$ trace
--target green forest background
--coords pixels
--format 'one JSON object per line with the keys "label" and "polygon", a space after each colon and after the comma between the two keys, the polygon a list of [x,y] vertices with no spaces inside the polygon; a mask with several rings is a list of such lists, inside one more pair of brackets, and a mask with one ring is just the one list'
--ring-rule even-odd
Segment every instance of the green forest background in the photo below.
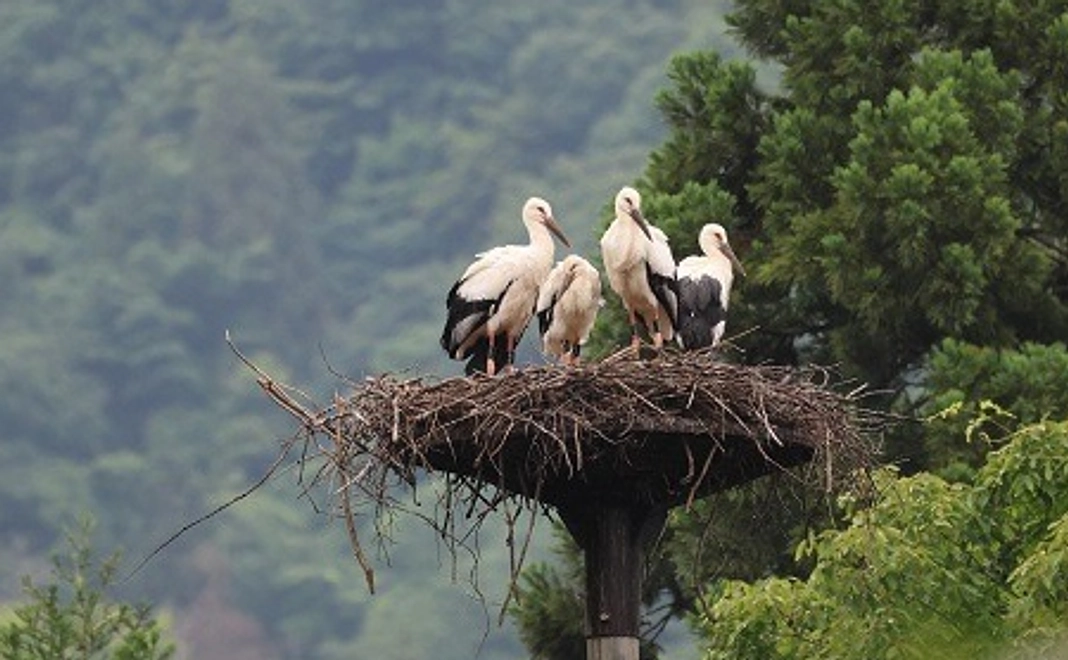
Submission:
{"label": "green forest background", "polygon": [[[492,245],[523,240],[519,206],[532,193],[547,197],[579,250],[593,246],[599,215],[619,187],[636,179],[666,128],[653,103],[673,52],[707,48],[727,53],[737,48],[724,34],[724,3],[683,1],[492,3],[341,0],[181,0],[177,2],[8,0],[0,4],[0,484],[0,600],[20,598],[19,575],[45,572],[49,553],[63,546],[63,529],[87,512],[96,520],[96,545],[102,552],[121,547],[132,565],[184,524],[234,496],[260,477],[295,426],[268,402],[224,343],[225,330],[260,365],[325,402],[341,386],[331,369],[356,379],[382,372],[446,376],[462,373],[437,347],[448,286],[475,253]],[[503,536],[483,541],[480,573],[488,616],[461,566],[458,580],[432,537],[402,520],[379,576],[379,594],[369,597],[340,526],[303,499],[292,469],[229,511],[183,535],[123,586],[127,597],[152,601],[171,618],[181,652],[192,658],[472,658],[515,658],[524,653],[512,626],[495,627],[508,561]]]}
{"label": "green forest background", "polygon": [[[748,272],[732,293],[729,360],[828,366],[843,389],[866,385],[865,405],[891,416],[877,440],[885,465],[836,497],[802,488],[789,479],[765,480],[673,512],[648,568],[645,658],[1046,658],[1064,650],[1068,604],[1068,64],[1068,2],[1061,0],[863,0],[607,1],[593,7],[554,2],[471,7],[460,3],[204,0],[152,8],[127,0],[91,3],[14,0],[0,5],[0,421],[0,599],[19,601],[18,575],[43,573],[71,523],[86,512],[96,520],[94,546],[124,549],[130,566],[189,521],[240,493],[264,474],[294,424],[266,400],[222,339],[226,330],[256,363],[322,402],[367,374],[451,376],[461,372],[438,348],[445,290],[477,250],[523,239],[517,209],[531,193],[547,197],[578,251],[593,257],[609,202],[622,184],[637,183],[649,217],[669,234],[678,259],[692,252],[701,223],[722,221]],[[150,600],[162,612],[184,658],[540,658],[581,658],[581,572],[574,546],[542,524],[515,609],[504,627],[495,626],[509,561],[504,531],[485,529],[475,584],[469,560],[456,566],[415,517],[398,516],[379,555],[378,594],[370,597],[338,523],[301,497],[300,470],[289,466],[253,495],[177,539],[122,586],[121,597]],[[626,340],[618,302],[609,294],[589,354],[594,356]],[[528,337],[521,362],[540,361]]]}

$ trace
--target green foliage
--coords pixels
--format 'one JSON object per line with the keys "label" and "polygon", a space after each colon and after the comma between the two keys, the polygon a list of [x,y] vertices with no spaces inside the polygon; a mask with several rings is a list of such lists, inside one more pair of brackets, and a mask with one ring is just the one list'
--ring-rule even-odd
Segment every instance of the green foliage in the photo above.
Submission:
{"label": "green foliage", "polygon": [[1057,2],[1037,10],[1011,3],[956,15],[945,2],[926,12],[913,2],[874,6],[858,1],[787,4],[757,1],[741,2],[729,19],[746,45],[783,63],[783,96],[758,92],[744,64],[723,65],[714,54],[698,53],[677,57],[670,70],[672,88],[662,93],[659,104],[672,133],[651,156],[645,178],[655,190],[674,192],[687,182],[716,183],[735,197],[734,221],[727,225],[752,276],[737,288],[745,300],[732,308],[733,327],[757,328],[742,341],[748,360],[835,362],[872,385],[899,387],[941,338],[954,337],[990,345],[1007,345],[1025,338],[1045,342],[1065,333],[1063,226],[1057,209],[1063,188],[1044,173],[1060,156],[1048,137],[1060,130],[1060,72],[1050,70],[1041,54],[1057,49],[1057,29],[1027,29],[1028,44],[1014,53],[998,31],[1020,30],[1012,16],[1040,17],[1057,26]]}
{"label": "green foliage", "polygon": [[1008,614],[1009,625],[1020,632],[1020,638],[1026,645],[1035,647],[1039,652],[1049,652],[1053,641],[1064,638],[1064,623],[1068,618],[1068,595],[1065,578],[1068,574],[1068,517],[1063,516],[1049,526],[1049,536],[1035,546],[1034,551],[1020,562],[1009,576],[1015,598],[1011,604]]}
{"label": "green foliage", "polygon": [[714,180],[735,197],[736,213],[749,222],[753,211],[746,186],[756,162],[755,146],[767,127],[768,98],[757,86],[756,71],[752,65],[742,62],[725,62],[716,53],[704,51],[676,56],[667,71],[672,87],[659,93],[656,100],[658,108],[673,129],[665,143],[650,155],[647,176],[652,187],[663,192],[675,192],[688,183],[707,185]]}
{"label": "green foliage", "polygon": [[[918,86],[889,92],[883,105],[862,99],[852,117],[854,131],[845,160],[825,179],[831,186],[833,202],[823,210],[795,216],[787,225],[772,224],[770,263],[757,273],[771,283],[795,283],[825,291],[805,297],[820,307],[840,308],[851,321],[828,335],[835,353],[875,382],[889,382],[918,360],[939,337],[952,336],[987,343],[1004,344],[1022,330],[1001,303],[1017,294],[1037,291],[1048,271],[1015,268],[1016,263],[1046,264],[1041,250],[1015,237],[1020,227],[1011,208],[1007,173],[1021,116],[1014,99],[1013,74],[999,75],[986,54],[978,53],[966,61],[953,54],[929,54],[916,62],[917,77],[939,79],[930,92]],[[768,193],[782,194],[782,188],[766,188]],[[984,86],[968,82],[981,77]],[[868,350],[873,341],[881,350]]]}
{"label": "green foliage", "polygon": [[554,535],[556,541],[555,554],[558,561],[553,565],[543,562],[533,564],[524,569],[510,613],[519,629],[521,639],[534,660],[573,660],[585,656],[584,618],[585,614],[584,566],[580,549],[562,527],[556,526]]}
{"label": "green foliage", "polygon": [[1058,418],[1068,415],[1068,348],[1062,343],[1044,344],[1026,343],[1017,350],[1002,350],[969,344],[954,340],[945,340],[933,354],[929,362],[932,388],[939,394],[924,405],[932,412],[958,403],[988,400],[994,401],[1021,423],[1026,424],[1037,422],[1048,416]]}
{"label": "green foliage", "polygon": [[85,526],[78,532],[68,537],[69,555],[54,558],[53,582],[45,585],[37,584],[28,576],[23,579],[24,595],[29,601],[15,606],[10,617],[0,621],[0,656],[8,660],[165,660],[174,656],[174,644],[166,640],[160,623],[152,617],[150,608],[111,600],[106,593],[116,585],[118,554],[98,563],[88,544],[89,529]]}
{"label": "green foliage", "polygon": [[1068,507],[1068,422],[1027,426],[1013,435],[979,472],[974,485],[952,484],[930,474],[901,478],[887,470],[876,476],[881,498],[873,507],[856,511],[848,527],[812,535],[796,551],[816,561],[806,580],[773,578],[752,584],[733,582],[695,622],[708,645],[707,658],[912,657],[986,657],[998,650],[1045,649],[1064,631],[1062,588],[1065,578],[1063,523]]}
{"label": "green foliage", "polygon": [[1000,350],[949,339],[944,341],[932,352],[929,362],[930,394],[921,406],[921,412],[930,418],[925,440],[929,464],[947,468],[954,474],[963,469],[967,475],[981,463],[984,456],[1008,431],[1049,418],[1060,419],[1068,415],[1068,351],[1062,343],[1044,344],[1026,343],[1017,350]]}
{"label": "green foliage", "polygon": [[585,653],[585,637],[583,632],[584,608],[584,592],[575,592],[576,579],[565,580],[549,564],[535,564],[523,572],[523,584],[519,592],[518,605],[512,611],[522,639],[532,658],[539,660],[570,660],[583,657]]}

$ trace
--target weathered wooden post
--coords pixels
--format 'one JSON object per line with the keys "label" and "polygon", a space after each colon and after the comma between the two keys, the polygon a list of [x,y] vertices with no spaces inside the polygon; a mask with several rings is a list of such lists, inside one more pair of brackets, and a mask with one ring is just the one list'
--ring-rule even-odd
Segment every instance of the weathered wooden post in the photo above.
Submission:
{"label": "weathered wooden post", "polygon": [[[707,494],[744,483],[777,469],[799,465],[811,459],[815,453],[808,446],[793,444],[764,448],[748,439],[724,436],[711,443],[690,426],[676,423],[676,433],[632,429],[630,441],[617,443],[630,449],[628,460],[588,464],[582,479],[569,479],[556,483],[545,482],[543,500],[553,503],[562,521],[584,553],[586,578],[585,628],[588,660],[639,660],[642,583],[646,554],[662,530],[669,509]],[[697,472],[697,466],[703,466],[703,476]]]}
{"label": "weathered wooden post", "polygon": [[400,482],[415,486],[417,468],[449,475],[446,500],[480,521],[509,496],[529,503],[532,514],[552,506],[584,552],[586,561],[586,628],[588,660],[638,660],[642,585],[645,555],[673,507],[819,458],[819,476],[829,483],[835,472],[869,464],[873,450],[854,424],[855,411],[849,398],[824,389],[814,374],[773,367],[744,367],[716,362],[709,354],[663,354],[651,360],[617,359],[570,368],[536,367],[493,378],[457,378],[426,386],[418,380],[370,379],[325,410],[309,411],[287,390],[259,371],[261,387],[285,409],[300,420],[305,437],[316,436],[322,457],[333,467],[356,556],[364,564],[352,519],[357,492],[377,510],[392,500],[388,494]]}
{"label": "weathered wooden post", "polygon": [[588,660],[638,660],[639,656],[642,579],[646,549],[662,529],[666,518],[666,508],[593,502],[560,507],[558,511],[567,528],[583,550],[585,557],[586,591],[585,626]]}

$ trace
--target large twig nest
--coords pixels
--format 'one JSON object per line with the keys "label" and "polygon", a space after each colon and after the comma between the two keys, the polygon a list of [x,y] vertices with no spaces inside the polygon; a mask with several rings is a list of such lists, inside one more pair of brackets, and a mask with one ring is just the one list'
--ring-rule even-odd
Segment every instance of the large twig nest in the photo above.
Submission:
{"label": "large twig nest", "polygon": [[[437,382],[383,376],[352,384],[355,391],[318,410],[258,370],[261,384],[271,397],[300,421],[301,435],[323,461],[314,481],[328,481],[340,498],[353,546],[370,579],[370,570],[357,542],[353,513],[363,506],[378,511],[396,501],[396,485],[415,488],[419,471],[444,473],[448,485],[439,502],[448,513],[459,509],[464,517],[478,521],[505,502],[518,499],[534,510],[543,505],[565,507],[596,501],[617,505],[679,505],[696,497],[803,464],[810,467],[799,474],[830,488],[855,469],[870,465],[874,451],[867,434],[873,419],[855,405],[858,392],[842,393],[829,389],[826,371],[740,366],[716,361],[711,354],[666,352],[646,361],[624,351],[605,360],[576,367],[534,366],[496,377],[451,378]],[[457,516],[447,513],[430,521],[445,535]]]}

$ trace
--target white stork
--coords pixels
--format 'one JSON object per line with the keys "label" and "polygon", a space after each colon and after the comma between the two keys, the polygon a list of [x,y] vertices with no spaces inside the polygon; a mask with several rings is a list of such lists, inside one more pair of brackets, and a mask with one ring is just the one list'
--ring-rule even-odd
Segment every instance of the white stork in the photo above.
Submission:
{"label": "white stork", "polygon": [[734,268],[744,276],[745,270],[728,242],[725,229],[719,224],[712,223],[704,225],[699,235],[698,243],[704,255],[687,257],[680,262],[677,269],[679,298],[678,321],[678,341],[683,348],[689,350],[718,345],[724,333]]}
{"label": "white stork", "polygon": [[536,310],[544,353],[559,358],[564,365],[577,364],[581,347],[587,340],[596,318],[599,308],[602,304],[600,275],[594,266],[580,256],[571,254],[557,264],[550,273],[540,290]]}
{"label": "white stork", "polygon": [[622,187],[615,199],[615,218],[600,240],[603,260],[611,287],[620,297],[627,311],[632,334],[632,346],[637,347],[640,343],[638,332],[638,321],[644,322],[655,347],[660,348],[665,340],[672,340],[676,322],[677,306],[677,291],[675,275],[675,263],[666,237],[662,231],[648,224],[641,212],[641,195],[632,187]]}
{"label": "white stork", "polygon": [[515,348],[533,314],[539,288],[553,266],[554,256],[553,234],[570,248],[570,243],[555,220],[549,202],[537,197],[530,197],[523,206],[522,217],[531,241],[526,245],[510,245],[494,248],[479,254],[449,291],[446,301],[447,317],[440,343],[452,359],[469,359],[465,371],[469,374],[480,371],[493,376],[499,364],[506,367],[514,362]]}

